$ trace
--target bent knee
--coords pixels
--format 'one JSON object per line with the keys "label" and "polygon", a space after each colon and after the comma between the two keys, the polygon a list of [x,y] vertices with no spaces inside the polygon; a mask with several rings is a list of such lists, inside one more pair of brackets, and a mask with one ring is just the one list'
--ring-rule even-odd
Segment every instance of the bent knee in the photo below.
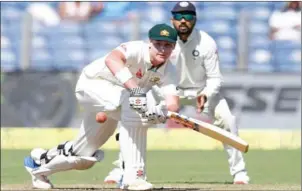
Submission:
{"label": "bent knee", "polygon": [[85,170],[91,168],[97,162],[99,162],[103,160],[104,158],[104,152],[100,150],[97,150],[92,157],[84,157],[74,156],[74,169],[79,170]]}
{"label": "bent knee", "polygon": [[216,125],[223,128],[223,127],[232,126],[232,124],[236,123],[236,116],[235,116],[231,114],[232,115],[219,116],[215,116],[215,125]]}
{"label": "bent knee", "polygon": [[236,118],[236,116],[232,115],[230,115],[226,117],[222,117],[221,122],[221,127],[226,130],[232,133],[237,134],[238,132]]}
{"label": "bent knee", "polygon": [[89,161],[81,159],[80,160],[76,160],[74,167],[74,169],[79,170],[86,170],[91,168],[96,162],[94,161]]}
{"label": "bent knee", "polygon": [[223,121],[229,122],[228,121],[232,122],[236,120],[236,116],[235,116],[231,114],[230,115],[224,116],[222,116]]}
{"label": "bent knee", "polygon": [[221,117],[221,118],[224,124],[227,125],[232,124],[236,122],[236,116],[235,116],[231,114],[232,115],[222,116]]}

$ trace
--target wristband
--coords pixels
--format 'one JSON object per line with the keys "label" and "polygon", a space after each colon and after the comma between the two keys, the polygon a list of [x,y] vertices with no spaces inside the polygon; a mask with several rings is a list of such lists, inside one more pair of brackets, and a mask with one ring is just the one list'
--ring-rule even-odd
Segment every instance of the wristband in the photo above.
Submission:
{"label": "wristband", "polygon": [[122,69],[115,73],[115,77],[123,84],[125,83],[133,77],[131,73],[127,67],[123,67]]}

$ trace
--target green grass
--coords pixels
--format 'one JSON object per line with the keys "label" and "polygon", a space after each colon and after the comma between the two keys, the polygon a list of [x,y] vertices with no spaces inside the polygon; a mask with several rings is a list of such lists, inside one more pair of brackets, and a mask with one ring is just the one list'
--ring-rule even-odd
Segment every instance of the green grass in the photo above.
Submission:
{"label": "green grass", "polygon": [[[148,151],[147,160],[147,169],[149,181],[156,184],[182,184],[186,183],[197,184],[223,184],[232,182],[232,177],[230,176],[226,158],[226,152],[218,150],[216,151]],[[245,156],[248,172],[251,178],[251,184],[262,184],[266,185],[271,184],[297,185],[301,184],[301,150],[274,150],[270,151],[262,150],[250,150]],[[64,172],[56,174],[51,177],[52,181],[56,184],[101,184],[104,178],[113,167],[112,162],[117,158],[117,151],[106,151],[104,161],[85,171],[74,171]],[[30,178],[23,166],[23,158],[30,153],[28,150],[1,150],[1,185],[18,184],[30,184]]]}

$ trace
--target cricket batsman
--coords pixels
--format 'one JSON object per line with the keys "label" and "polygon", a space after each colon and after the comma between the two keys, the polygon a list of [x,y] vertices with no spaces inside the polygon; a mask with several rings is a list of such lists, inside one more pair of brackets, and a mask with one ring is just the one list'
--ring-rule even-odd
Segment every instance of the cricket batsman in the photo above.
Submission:
{"label": "cricket batsman", "polygon": [[[177,108],[180,108],[180,99],[188,99],[192,101],[192,104],[196,104],[196,108],[200,115],[206,115],[215,125],[224,129],[238,136],[238,128],[236,124],[236,117],[232,114],[226,101],[219,92],[222,84],[222,77],[220,72],[218,52],[216,43],[211,36],[205,32],[194,29],[197,20],[196,17],[197,15],[195,6],[189,2],[178,2],[171,11],[172,15],[171,21],[178,34],[178,39],[174,50],[170,58],[170,60],[175,68],[178,79],[177,85],[178,95],[173,98],[167,100],[167,105],[177,105]],[[243,156],[241,152],[230,146],[224,144],[224,149],[227,153],[230,172],[234,184],[248,184],[250,179],[247,173]],[[105,182],[113,182],[118,181],[121,176],[122,170],[121,169],[123,162],[120,154],[120,159],[113,164],[118,164],[118,167],[112,170],[105,179]]]}
{"label": "cricket batsman", "polygon": [[[36,148],[32,150],[29,156],[24,159],[24,166],[31,176],[33,187],[40,189],[49,189],[53,188],[53,184],[49,181],[48,176],[58,172],[70,170],[83,170],[91,168],[95,163],[101,161],[104,157],[104,152],[98,149],[112,136],[117,126],[118,121],[120,121],[120,127],[119,140],[121,152],[125,166],[123,178],[119,188],[130,190],[148,190],[153,188],[152,184],[147,182],[145,165],[147,128],[152,124],[165,122],[164,109],[174,110],[167,105],[156,105],[155,100],[149,90],[155,85],[160,86],[164,92],[176,91],[176,86],[170,81],[171,77],[166,78],[164,75],[169,68],[168,59],[174,49],[177,38],[177,34],[176,30],[165,24],[157,24],[149,30],[149,42],[139,41],[133,41],[122,44],[105,56],[94,61],[85,67],[82,72],[77,83],[75,91],[76,96],[79,102],[84,108],[84,115],[78,136],[74,140],[65,142],[51,149],[47,150],[40,148]],[[101,124],[96,121],[96,116],[102,116],[103,120]],[[173,96],[165,98],[173,100]]]}

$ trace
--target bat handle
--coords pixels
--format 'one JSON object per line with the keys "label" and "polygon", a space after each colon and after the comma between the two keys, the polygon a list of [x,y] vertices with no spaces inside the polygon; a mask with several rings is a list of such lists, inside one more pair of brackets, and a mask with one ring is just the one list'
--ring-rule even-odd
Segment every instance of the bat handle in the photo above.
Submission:
{"label": "bat handle", "polygon": [[173,113],[174,115],[174,112],[168,111],[167,110],[166,117],[169,118],[170,118]]}

